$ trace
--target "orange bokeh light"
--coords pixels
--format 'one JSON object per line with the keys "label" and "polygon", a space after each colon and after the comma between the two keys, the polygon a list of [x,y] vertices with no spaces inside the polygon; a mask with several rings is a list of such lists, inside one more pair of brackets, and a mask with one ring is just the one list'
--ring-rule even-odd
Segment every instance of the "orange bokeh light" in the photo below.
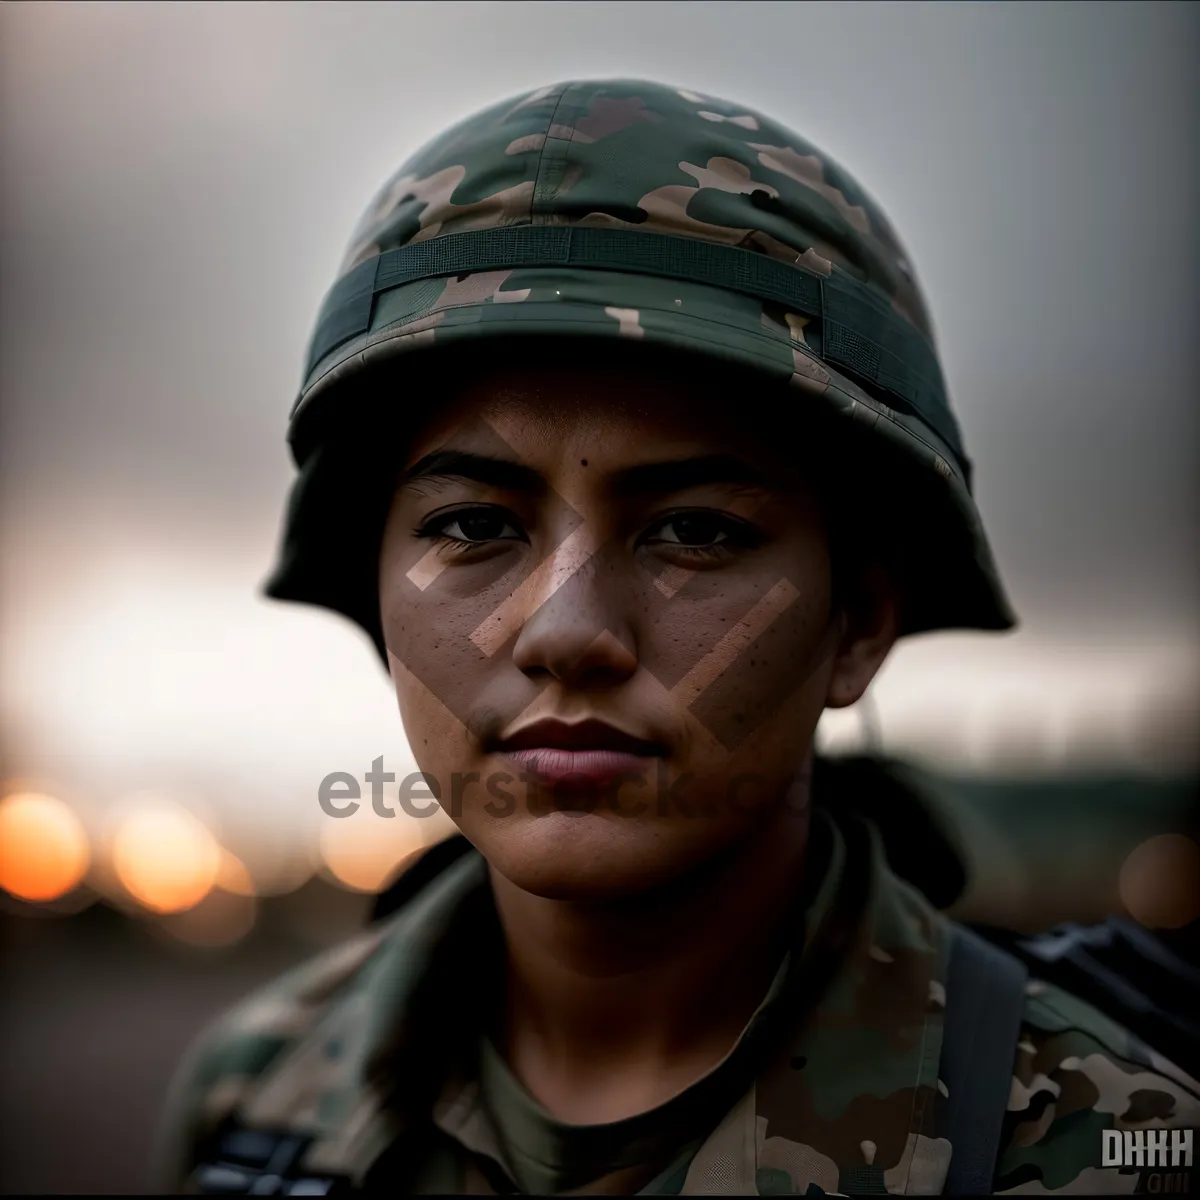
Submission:
{"label": "orange bokeh light", "polygon": [[243,862],[227,850],[221,849],[220,860],[215,883],[219,888],[228,893],[245,897],[254,897],[257,891],[252,877]]}
{"label": "orange bokeh light", "polygon": [[1120,870],[1118,884],[1121,900],[1131,915],[1144,926],[1151,928],[1177,929],[1200,917],[1200,844],[1181,834],[1162,834],[1150,838],[1138,845],[1127,857]]}
{"label": "orange bokeh light", "polygon": [[216,883],[222,864],[222,851],[205,826],[184,810],[164,806],[144,809],[126,817],[115,833],[111,847],[113,866],[119,880],[131,896],[147,908],[158,913],[182,912],[200,903]]}
{"label": "orange bokeh light", "polygon": [[243,940],[254,928],[258,902],[251,896],[230,892],[221,886],[214,888],[196,905],[184,911],[163,915],[161,919],[162,928],[173,937],[190,945],[205,948],[219,948],[234,945]]}
{"label": "orange bokeh light", "polygon": [[89,868],[90,856],[87,836],[79,820],[66,804],[50,796],[34,793],[18,793],[7,796],[0,803],[0,888],[25,901],[49,901],[65,895],[80,883]]}
{"label": "orange bokeh light", "polygon": [[378,892],[402,860],[423,846],[422,828],[417,820],[403,817],[385,819],[361,812],[352,817],[330,820],[323,825],[320,838],[320,852],[325,865],[338,882],[351,889],[364,892]]}

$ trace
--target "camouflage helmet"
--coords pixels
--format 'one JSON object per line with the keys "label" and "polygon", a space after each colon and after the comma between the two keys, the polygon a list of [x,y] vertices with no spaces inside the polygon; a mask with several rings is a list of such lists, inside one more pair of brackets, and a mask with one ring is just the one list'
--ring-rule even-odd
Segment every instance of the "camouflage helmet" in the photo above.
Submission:
{"label": "camouflage helmet", "polygon": [[[356,421],[367,392],[395,418],[413,406],[432,347],[480,350],[484,338],[634,339],[670,352],[708,356],[776,381],[795,404],[819,408],[908,468],[907,482],[891,485],[882,508],[905,514],[903,634],[941,628],[1009,629],[1015,624],[971,494],[971,469],[946,391],[927,313],[911,264],[884,213],[845,171],[800,136],[745,106],[656,82],[605,80],[558,83],[494,105],[456,124],[413,155],[378,194],[361,221],[316,323],[288,439],[299,473],[290,498],[279,562],[265,589],[272,597],[324,605],[352,618],[368,633],[386,663],[378,605],[378,553],[386,505],[380,477],[363,465],[362,448],[373,440]],[[387,387],[364,385],[387,367]]]}

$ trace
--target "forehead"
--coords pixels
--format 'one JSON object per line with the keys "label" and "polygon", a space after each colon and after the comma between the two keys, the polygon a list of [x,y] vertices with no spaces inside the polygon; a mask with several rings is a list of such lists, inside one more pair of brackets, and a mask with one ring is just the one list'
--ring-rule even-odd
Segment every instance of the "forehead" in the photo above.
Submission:
{"label": "forehead", "polygon": [[440,446],[493,454],[505,449],[536,467],[567,458],[584,458],[599,471],[663,458],[719,451],[766,465],[780,465],[763,396],[769,382],[750,375],[669,359],[622,355],[601,358],[594,354],[576,363],[559,359],[502,362],[476,368],[458,379],[435,415],[425,423],[410,447],[409,464]]}

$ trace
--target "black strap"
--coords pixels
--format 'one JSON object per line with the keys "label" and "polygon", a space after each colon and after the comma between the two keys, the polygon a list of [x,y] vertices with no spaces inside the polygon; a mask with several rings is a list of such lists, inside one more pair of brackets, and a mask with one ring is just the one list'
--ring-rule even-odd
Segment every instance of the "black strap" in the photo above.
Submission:
{"label": "black strap", "polygon": [[1129,1033],[1193,1076],[1200,1074],[1200,923],[1194,922],[1191,930],[1151,931],[1123,917],[1111,916],[1100,925],[1082,926],[1071,921],[1031,937],[992,927],[974,927],[986,939],[1022,959],[1039,978],[1082,999],[1125,1027]]}
{"label": "black strap", "polygon": [[357,265],[337,282],[326,297],[310,347],[305,381],[320,360],[343,342],[370,330],[375,297],[381,292],[418,280],[521,267],[565,267],[626,272],[708,285],[779,303],[820,321],[821,357],[858,381],[887,392],[897,408],[921,416],[961,460],[963,453],[959,431],[950,409],[937,354],[930,340],[894,309],[885,295],[836,267],[828,276],[752,251],[691,238],[638,231],[562,226],[516,226],[449,234],[389,250]]}
{"label": "black strap", "polygon": [[952,1157],[943,1192],[952,1195],[991,1195],[1003,1124],[1011,1089],[1028,974],[1023,962],[961,926],[951,924],[942,1053],[939,1074],[948,1089],[946,1137],[952,1146]]}

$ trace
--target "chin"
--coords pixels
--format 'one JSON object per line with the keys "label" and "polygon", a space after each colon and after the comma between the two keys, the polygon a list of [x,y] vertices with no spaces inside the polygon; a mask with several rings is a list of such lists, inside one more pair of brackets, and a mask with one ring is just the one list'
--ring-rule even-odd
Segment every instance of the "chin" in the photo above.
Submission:
{"label": "chin", "polygon": [[539,817],[526,817],[498,837],[476,842],[493,868],[519,889],[546,899],[582,902],[616,901],[646,893],[687,873],[712,852],[662,823],[612,817],[608,815],[555,812]]}

